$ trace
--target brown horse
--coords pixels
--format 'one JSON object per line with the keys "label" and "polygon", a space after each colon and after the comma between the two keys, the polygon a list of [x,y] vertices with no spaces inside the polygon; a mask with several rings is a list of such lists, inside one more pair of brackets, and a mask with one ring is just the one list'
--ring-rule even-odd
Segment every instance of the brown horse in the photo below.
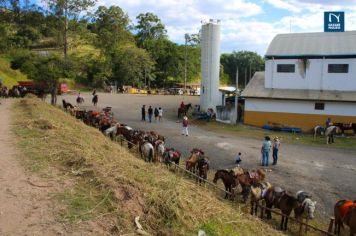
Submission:
{"label": "brown horse", "polygon": [[333,123],[333,125],[339,127],[341,131],[342,135],[344,135],[344,131],[347,130],[351,130],[355,133],[353,134],[356,135],[356,123]]}
{"label": "brown horse", "polygon": [[336,203],[334,207],[335,225],[334,234],[340,235],[341,226],[342,228],[344,223],[349,226],[350,230],[350,236],[352,236],[356,234],[356,201],[346,200],[341,200]]}
{"label": "brown horse", "polygon": [[225,187],[225,190],[231,194],[226,193],[225,195],[225,199],[226,199],[230,196],[232,200],[233,196],[233,188],[237,187],[236,186],[235,174],[234,173],[231,169],[230,171],[224,170],[218,170],[215,174],[213,181],[216,184],[219,179],[221,179]]}
{"label": "brown horse", "polygon": [[203,158],[198,159],[197,163],[198,175],[200,177],[198,181],[200,184],[202,181],[202,179],[206,180],[209,168],[209,161],[207,157],[203,157]]}
{"label": "brown horse", "polygon": [[178,110],[178,118],[180,118],[181,114],[186,115],[189,109],[192,108],[192,104],[190,103],[185,105],[183,106],[185,107],[179,107]]}
{"label": "brown horse", "polygon": [[186,170],[187,170],[194,173],[196,172],[196,167],[198,159],[204,155],[204,152],[200,149],[195,148],[191,151],[191,155],[186,161]]}
{"label": "brown horse", "polygon": [[245,171],[242,173],[236,175],[237,186],[239,184],[240,184],[242,188],[242,191],[243,201],[246,202],[250,193],[250,186],[256,184],[265,179],[265,172],[261,169],[260,169],[256,171],[249,171],[251,172]]}
{"label": "brown horse", "polygon": [[[281,219],[281,221],[280,226],[281,230],[287,230],[288,220],[288,218],[289,217],[292,211],[300,206],[299,202],[298,201],[295,197],[278,187],[272,187],[268,189],[265,195],[266,207],[270,209],[272,209],[273,206],[281,210],[282,214],[284,214]],[[272,219],[271,211],[270,210],[266,210],[267,217],[268,219]],[[289,216],[285,217],[284,215]]]}
{"label": "brown horse", "polygon": [[258,202],[264,198],[267,191],[271,186],[272,185],[268,182],[262,182],[257,184],[256,184],[253,186],[251,186],[251,214],[254,215],[254,214],[257,215],[258,203]]}

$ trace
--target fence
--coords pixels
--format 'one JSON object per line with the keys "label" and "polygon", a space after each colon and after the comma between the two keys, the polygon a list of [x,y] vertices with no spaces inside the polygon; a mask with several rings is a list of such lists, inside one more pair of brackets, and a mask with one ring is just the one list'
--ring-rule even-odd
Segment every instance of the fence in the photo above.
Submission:
{"label": "fence", "polygon": [[[285,217],[291,220],[296,224],[297,224],[298,232],[296,232],[298,236],[303,235],[307,235],[309,231],[314,231],[321,234],[319,235],[335,236],[335,234],[331,233],[334,220],[335,219],[331,218],[329,226],[328,231],[318,228],[312,225],[308,224],[308,219],[305,223],[303,221],[290,216],[288,216],[278,211],[268,208],[264,206],[257,202],[257,207],[260,211],[260,218],[264,220],[264,212],[267,210],[276,215],[281,217]],[[183,167],[174,163],[175,162],[170,162],[170,165],[173,165],[177,169],[179,174],[185,174],[185,176],[192,178],[198,182],[202,182],[203,186],[201,187],[209,188],[214,192],[218,191],[229,196],[234,196],[234,193],[229,192],[206,179],[203,178],[194,173],[189,171]],[[139,155],[139,146],[125,139],[121,136],[118,136],[115,141],[120,143],[121,147],[122,145],[130,143],[133,148],[128,150],[134,151]],[[217,198],[224,199],[220,194]],[[236,200],[232,202],[238,204]],[[304,226],[304,231],[303,229]]]}

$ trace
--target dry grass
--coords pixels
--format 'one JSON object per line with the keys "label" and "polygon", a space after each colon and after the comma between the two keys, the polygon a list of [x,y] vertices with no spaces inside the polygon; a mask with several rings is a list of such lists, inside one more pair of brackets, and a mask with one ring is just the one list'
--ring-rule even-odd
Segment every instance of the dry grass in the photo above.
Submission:
{"label": "dry grass", "polygon": [[203,229],[210,235],[280,235],[272,227],[251,216],[247,213],[243,213],[239,207],[217,199],[215,194],[200,187],[185,178],[173,174],[161,165],[149,164],[135,157],[125,149],[107,139],[98,131],[85,125],[57,108],[52,107],[33,98],[17,100],[14,110],[16,116],[14,129],[18,137],[20,146],[27,155],[26,163],[29,169],[45,176],[61,179],[69,184],[65,186],[62,192],[56,194],[56,199],[65,206],[60,214],[62,221],[79,223],[86,220],[110,222],[116,227],[107,227],[108,232],[118,234],[135,232],[134,217],[139,215],[144,229],[151,233],[161,232],[161,235],[196,235],[199,228]]}

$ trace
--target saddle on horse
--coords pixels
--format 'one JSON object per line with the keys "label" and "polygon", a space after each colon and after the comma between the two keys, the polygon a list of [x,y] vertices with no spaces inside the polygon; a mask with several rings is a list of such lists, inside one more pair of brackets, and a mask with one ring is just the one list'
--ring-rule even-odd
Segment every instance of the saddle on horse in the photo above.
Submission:
{"label": "saddle on horse", "polygon": [[249,171],[248,173],[251,180],[251,183],[254,184],[261,182],[263,179],[264,181],[265,176],[266,175],[259,170],[256,171]]}

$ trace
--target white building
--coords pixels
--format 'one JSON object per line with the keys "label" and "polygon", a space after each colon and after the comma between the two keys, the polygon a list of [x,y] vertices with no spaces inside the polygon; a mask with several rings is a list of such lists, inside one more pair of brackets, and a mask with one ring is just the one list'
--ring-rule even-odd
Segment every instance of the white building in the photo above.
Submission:
{"label": "white building", "polygon": [[242,94],[246,99],[244,120],[246,124],[261,126],[270,124],[280,126],[302,128],[303,131],[309,131],[316,125],[324,125],[327,118],[331,117],[332,121],[345,123],[356,122],[356,31],[325,33],[302,33],[277,35],[271,43],[265,56],[265,72],[257,72]]}
{"label": "white building", "polygon": [[209,20],[209,23],[205,23],[202,25],[201,36],[201,77],[200,98],[200,102],[201,110],[205,111],[209,108],[215,109],[217,105],[221,105],[221,95],[219,92],[219,80],[220,58],[220,21]]}

